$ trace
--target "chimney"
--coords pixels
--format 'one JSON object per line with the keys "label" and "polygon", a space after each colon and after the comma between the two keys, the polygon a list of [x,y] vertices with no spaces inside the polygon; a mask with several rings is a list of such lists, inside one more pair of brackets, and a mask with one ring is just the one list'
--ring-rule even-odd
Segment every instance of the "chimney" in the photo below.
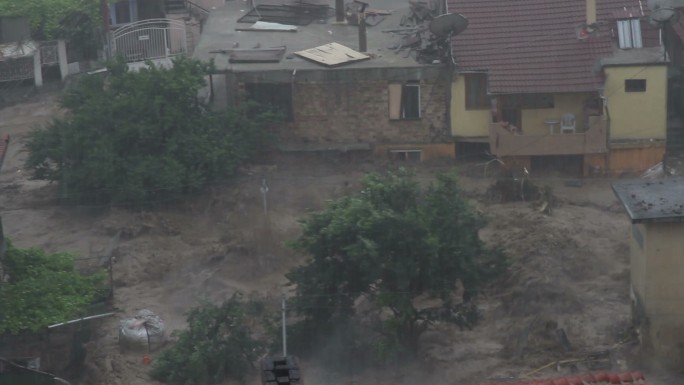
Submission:
{"label": "chimney", "polygon": [[336,14],[336,22],[340,23],[344,23],[345,19],[344,0],[336,0],[336,4],[335,8]]}
{"label": "chimney", "polygon": [[589,25],[596,23],[597,19],[596,18],[596,0],[586,0],[586,23]]}

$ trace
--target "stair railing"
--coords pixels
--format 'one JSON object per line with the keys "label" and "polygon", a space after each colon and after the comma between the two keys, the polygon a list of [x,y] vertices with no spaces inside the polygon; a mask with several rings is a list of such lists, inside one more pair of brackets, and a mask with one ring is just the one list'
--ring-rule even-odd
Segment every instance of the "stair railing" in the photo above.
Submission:
{"label": "stair railing", "polygon": [[199,19],[200,25],[200,33],[202,33],[203,27],[206,20],[210,12],[209,10],[189,0],[184,0],[185,6],[189,13],[189,14],[194,15]]}

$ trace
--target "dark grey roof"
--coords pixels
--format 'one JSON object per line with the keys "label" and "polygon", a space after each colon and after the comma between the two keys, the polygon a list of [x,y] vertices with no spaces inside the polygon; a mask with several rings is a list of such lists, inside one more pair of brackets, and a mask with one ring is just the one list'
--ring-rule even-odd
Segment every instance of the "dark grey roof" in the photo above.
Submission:
{"label": "dark grey roof", "polygon": [[[336,23],[334,16],[321,23],[314,21],[307,25],[298,26],[297,32],[271,32],[236,30],[251,26],[237,21],[251,11],[249,2],[244,0],[226,1],[225,6],[212,12],[204,28],[193,56],[202,60],[214,59],[216,67],[219,71],[233,71],[316,70],[331,70],[323,66],[298,56],[293,53],[334,42],[344,45],[354,50],[358,50],[358,27],[349,25]],[[377,25],[367,28],[368,53],[372,60],[360,61],[345,65],[342,69],[371,68],[419,68],[427,66],[416,62],[413,55],[408,56],[403,52],[397,52],[388,48],[397,45],[401,42],[401,35],[381,32],[388,29],[401,29],[402,20],[409,11],[409,0],[375,0],[370,2],[370,8],[388,10],[393,13],[387,16]],[[214,52],[237,47],[247,49],[255,47],[268,48],[286,46],[285,58],[278,62],[264,63],[231,63],[228,55]],[[295,0],[261,0],[258,5],[289,4]],[[335,2],[331,0],[319,0],[321,4],[326,4],[334,7]]]}
{"label": "dark grey roof", "polygon": [[680,222],[684,221],[684,178],[668,178],[666,179],[633,181],[613,184],[613,190],[626,209],[632,223],[655,222]]}

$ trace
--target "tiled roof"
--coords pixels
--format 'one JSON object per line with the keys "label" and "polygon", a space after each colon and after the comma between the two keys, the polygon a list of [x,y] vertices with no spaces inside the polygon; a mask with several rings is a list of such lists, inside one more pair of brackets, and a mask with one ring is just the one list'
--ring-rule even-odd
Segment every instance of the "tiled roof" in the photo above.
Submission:
{"label": "tiled roof", "polygon": [[496,383],[480,384],[483,385],[647,385],[644,375],[639,372],[610,373],[606,372],[597,372],[578,376],[555,378],[557,379],[537,379],[515,382]]}
{"label": "tiled roof", "polygon": [[[597,59],[610,55],[613,51],[613,28],[605,26],[597,33],[584,40],[577,39],[577,26],[586,21],[586,2],[582,0],[448,0],[448,12],[463,14],[469,21],[468,29],[452,39],[453,56],[458,68],[463,71],[489,71],[489,89],[491,93],[557,92],[576,92],[596,90],[603,82],[596,70]],[[612,21],[624,14],[640,16],[647,11],[645,1],[633,0],[597,0],[597,21]],[[653,39],[654,34],[646,21],[642,21],[644,47],[658,42]]]}

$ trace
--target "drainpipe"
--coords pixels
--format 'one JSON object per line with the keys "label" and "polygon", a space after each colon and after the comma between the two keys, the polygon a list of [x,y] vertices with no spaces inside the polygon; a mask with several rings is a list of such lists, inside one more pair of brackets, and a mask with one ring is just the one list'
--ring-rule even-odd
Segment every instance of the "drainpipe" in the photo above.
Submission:
{"label": "drainpipe", "polygon": [[611,163],[610,158],[611,152],[610,148],[611,134],[610,136],[611,128],[611,124],[610,111],[609,111],[607,98],[604,97],[603,100],[607,121],[606,122],[606,163],[605,161],[606,167],[606,176],[610,176],[611,170]]}

